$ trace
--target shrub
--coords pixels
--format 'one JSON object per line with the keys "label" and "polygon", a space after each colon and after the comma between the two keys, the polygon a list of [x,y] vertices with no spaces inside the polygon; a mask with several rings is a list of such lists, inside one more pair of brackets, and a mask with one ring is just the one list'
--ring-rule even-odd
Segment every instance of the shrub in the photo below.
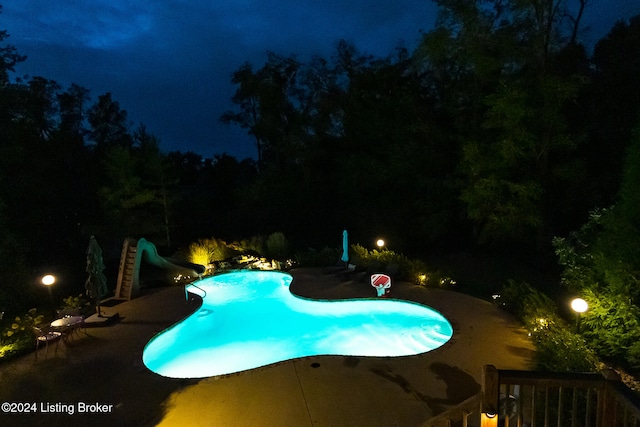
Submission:
{"label": "shrub", "polygon": [[351,258],[353,262],[359,266],[366,267],[370,264],[371,260],[370,252],[362,246],[358,244],[352,244],[350,247],[352,254]]}
{"label": "shrub", "polygon": [[318,251],[312,248],[308,248],[307,250],[298,252],[295,257],[298,264],[304,267],[322,267],[335,264],[339,261],[341,253],[338,249],[326,247]]}
{"label": "shrub", "polygon": [[238,253],[247,252],[259,254],[261,255],[265,253],[265,242],[263,236],[254,236],[249,239],[245,239],[238,242],[233,242],[231,245]]}
{"label": "shrub", "polygon": [[66,298],[63,298],[63,304],[61,309],[66,310],[76,310],[84,308],[89,303],[85,295],[81,294],[75,296],[70,296]]}
{"label": "shrub", "polygon": [[628,348],[627,355],[627,359],[630,366],[637,370],[640,369],[640,341],[636,341]]}
{"label": "shrub", "polygon": [[[193,263],[208,266],[206,274],[210,274],[215,271],[237,268],[261,268],[256,263],[246,264],[246,258],[241,256],[247,255],[250,259],[268,257],[273,259],[273,265],[277,265],[276,269],[288,269],[294,265],[294,261],[286,258],[289,252],[289,243],[282,232],[277,232],[270,235],[266,240],[261,236],[255,236],[249,239],[242,240],[229,243],[215,238],[201,239],[191,244],[188,248],[188,252],[180,254],[180,257]],[[262,259],[259,263],[264,264],[267,260]],[[173,278],[176,282],[183,277]],[[243,267],[238,267],[238,263],[242,263]]]}
{"label": "shrub", "polygon": [[277,259],[283,259],[287,257],[289,252],[289,243],[283,233],[279,232],[275,232],[268,236],[265,246],[266,246],[266,256]]}
{"label": "shrub", "polygon": [[628,296],[613,293],[607,289],[584,289],[582,295],[589,305],[588,311],[582,314],[581,327],[581,332],[599,355],[605,358],[615,360],[622,364],[628,363],[632,369],[640,369],[640,364],[632,361],[638,356],[626,354],[634,345],[640,341],[640,309],[632,303]]}
{"label": "shrub", "polygon": [[14,342],[19,340],[26,336],[30,338],[33,332],[32,328],[39,326],[43,323],[44,315],[38,314],[36,309],[32,308],[23,316],[17,316],[11,324],[7,326],[3,334],[4,342]]}
{"label": "shrub", "polygon": [[585,341],[581,336],[571,332],[564,327],[553,324],[552,326],[541,329],[537,332],[531,335],[533,341],[536,348],[535,360],[537,369],[556,372],[595,372],[598,370],[597,359],[593,352],[587,345]]}
{"label": "shrub", "polygon": [[515,315],[522,321],[536,348],[535,362],[537,369],[550,371],[587,372],[597,371],[597,358],[592,350],[588,347],[584,338],[571,330],[567,322],[558,315],[556,305],[545,295],[524,282],[509,281],[503,288],[500,294],[499,302],[503,308]]}
{"label": "shrub", "polygon": [[566,238],[555,238],[553,242],[559,264],[563,266],[562,284],[573,293],[581,295],[589,304],[589,310],[582,315],[582,334],[599,356],[619,365],[640,370],[640,348],[634,344],[640,341],[640,309],[636,303],[640,294],[640,271],[637,254],[640,247],[637,230],[625,215],[624,203],[605,209],[600,209],[592,211],[587,222],[577,231],[572,233]]}
{"label": "shrub", "polygon": [[82,310],[88,307],[90,304],[85,295],[81,294],[75,296],[70,296],[63,299],[63,303],[57,311],[58,316],[71,315],[75,315],[82,314]]}
{"label": "shrub", "polygon": [[397,273],[400,278],[414,283],[429,286],[436,286],[440,287],[455,284],[455,281],[439,272],[430,272],[424,262],[414,259],[410,259],[404,255],[388,250],[383,250],[379,251],[374,249],[370,251],[358,244],[353,244],[351,248],[354,263],[359,267],[366,268],[375,263],[388,266],[392,264],[398,267]]}
{"label": "shrub", "polygon": [[233,245],[229,245],[225,242],[221,240],[213,238],[208,239],[201,239],[189,246],[189,251],[188,260],[193,263],[203,265],[207,265],[217,261],[221,261],[233,256],[239,252]]}
{"label": "shrub", "polygon": [[33,327],[40,326],[44,320],[44,316],[37,313],[36,309],[32,307],[25,315],[16,317],[11,324],[7,325],[2,332],[2,345],[0,345],[0,358],[5,360],[22,354],[33,349],[34,345]]}

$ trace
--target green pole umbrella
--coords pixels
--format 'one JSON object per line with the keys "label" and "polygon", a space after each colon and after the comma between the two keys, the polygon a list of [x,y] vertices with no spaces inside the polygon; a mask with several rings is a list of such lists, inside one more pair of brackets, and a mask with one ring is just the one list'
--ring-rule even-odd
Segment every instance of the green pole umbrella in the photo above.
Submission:
{"label": "green pole umbrella", "polygon": [[94,236],[91,236],[86,254],[87,259],[86,270],[88,277],[85,283],[85,288],[89,297],[95,300],[97,313],[99,317],[101,317],[100,304],[102,297],[108,293],[107,282],[104,272],[105,268],[103,260],[102,251],[97,241]]}
{"label": "green pole umbrella", "polygon": [[343,230],[343,252],[341,258],[341,260],[345,263],[346,267],[348,267],[349,255],[348,248],[349,250],[348,238],[348,234],[347,230]]}

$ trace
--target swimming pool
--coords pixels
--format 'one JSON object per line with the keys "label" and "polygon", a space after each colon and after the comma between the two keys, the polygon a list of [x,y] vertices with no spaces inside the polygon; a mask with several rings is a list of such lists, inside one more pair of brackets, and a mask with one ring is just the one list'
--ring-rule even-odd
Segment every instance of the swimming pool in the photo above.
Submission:
{"label": "swimming pool", "polygon": [[188,286],[187,290],[204,298],[202,306],[193,314],[154,337],[146,346],[143,353],[143,361],[147,368],[160,375],[175,378],[200,378],[234,373],[300,357],[323,355],[369,356],[407,356],[427,352],[441,346],[451,338],[453,331],[450,323],[438,312],[424,305],[396,300],[366,299],[330,301],[305,299],[293,295],[288,289],[293,277],[286,273],[269,271],[241,271],[209,277]]}

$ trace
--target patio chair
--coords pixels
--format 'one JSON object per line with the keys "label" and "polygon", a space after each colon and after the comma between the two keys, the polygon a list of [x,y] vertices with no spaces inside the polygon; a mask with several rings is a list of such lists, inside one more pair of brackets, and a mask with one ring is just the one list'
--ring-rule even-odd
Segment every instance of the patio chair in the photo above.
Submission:
{"label": "patio chair", "polygon": [[45,358],[48,353],[48,347],[50,342],[56,342],[55,352],[57,352],[57,348],[59,344],[60,339],[63,334],[57,331],[53,331],[37,327],[34,327],[33,330],[36,340],[36,344],[35,359],[37,359],[39,347],[43,344],[45,345]]}

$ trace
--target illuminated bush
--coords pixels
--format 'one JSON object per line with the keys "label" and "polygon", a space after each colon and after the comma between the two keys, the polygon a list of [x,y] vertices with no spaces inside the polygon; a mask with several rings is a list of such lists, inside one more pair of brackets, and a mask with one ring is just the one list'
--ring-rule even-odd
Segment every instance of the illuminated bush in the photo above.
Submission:
{"label": "illuminated bush", "polygon": [[44,320],[44,316],[37,313],[36,309],[32,307],[25,315],[15,317],[11,323],[6,325],[2,333],[2,346],[0,346],[0,358],[5,359],[19,355],[34,348],[34,344],[33,328],[41,325]]}
{"label": "illuminated bush", "polygon": [[63,298],[63,303],[61,307],[57,310],[58,316],[71,315],[75,315],[82,314],[82,310],[87,309],[90,304],[85,295],[81,294],[75,296],[70,296],[66,298]]}
{"label": "illuminated bush", "polygon": [[[581,332],[590,344],[601,357],[612,360],[623,360],[636,370],[640,368],[638,346],[633,346],[640,341],[640,309],[634,304],[628,296],[614,293],[607,289],[584,289],[582,295],[589,305],[589,309],[582,315],[581,324]],[[632,347],[634,354],[627,354]]]}
{"label": "illuminated bush", "polygon": [[207,265],[217,261],[221,261],[233,256],[239,252],[233,245],[229,245],[221,240],[212,238],[210,239],[202,239],[190,245],[189,248],[188,260],[194,264]]}
{"label": "illuminated bush", "polygon": [[409,258],[404,255],[388,250],[368,250],[357,243],[351,246],[353,262],[359,267],[365,269],[374,264],[378,264],[382,270],[386,266],[393,265],[397,266],[397,275],[404,280],[421,285],[441,287],[454,285],[456,282],[449,277],[439,272],[430,271],[425,263],[419,260]]}
{"label": "illuminated bush", "polygon": [[558,315],[556,306],[552,300],[526,283],[522,282],[509,281],[502,289],[499,296],[496,300],[503,308],[515,315],[523,322],[536,349],[535,359],[536,369],[540,370],[562,372],[588,372],[597,370],[598,361],[593,350],[589,348],[584,338],[572,331],[572,327]]}
{"label": "illuminated bush", "polygon": [[14,342],[25,336],[31,336],[33,327],[36,327],[42,324],[44,316],[42,315],[38,315],[36,309],[32,308],[24,316],[17,316],[11,324],[6,327],[3,333],[3,342]]}
{"label": "illuminated bush", "polygon": [[640,326],[640,309],[637,302],[640,297],[640,263],[637,255],[640,250],[640,241],[635,223],[628,215],[630,205],[620,202],[620,204],[607,209],[598,209],[591,212],[588,221],[578,230],[563,238],[558,237],[553,240],[554,248],[559,264],[563,267],[562,283],[572,294],[582,296],[589,304],[589,310],[582,315],[581,333],[599,356],[618,366],[640,370]]}

